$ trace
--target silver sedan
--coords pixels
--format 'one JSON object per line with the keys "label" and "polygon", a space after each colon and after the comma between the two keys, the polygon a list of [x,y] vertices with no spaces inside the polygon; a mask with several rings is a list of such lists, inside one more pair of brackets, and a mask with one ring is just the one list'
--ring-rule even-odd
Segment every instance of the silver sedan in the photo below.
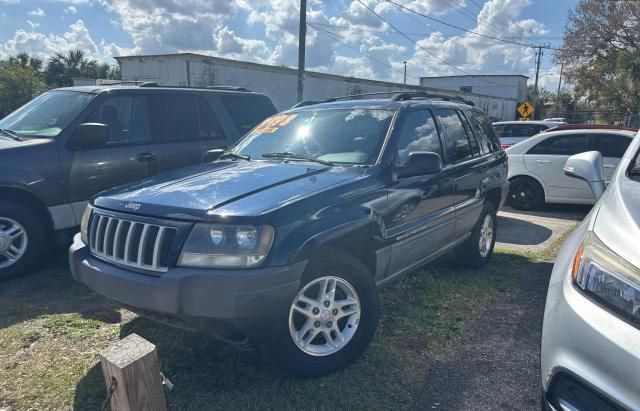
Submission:
{"label": "silver sedan", "polygon": [[563,168],[566,175],[585,181],[599,200],[591,212],[561,247],[552,272],[545,309],[541,350],[541,374],[543,390],[543,404],[547,409],[564,410],[596,410],[640,409],[640,254],[638,244],[640,237],[640,137],[636,137],[624,155],[607,188],[601,153],[595,151],[578,154],[569,158]]}

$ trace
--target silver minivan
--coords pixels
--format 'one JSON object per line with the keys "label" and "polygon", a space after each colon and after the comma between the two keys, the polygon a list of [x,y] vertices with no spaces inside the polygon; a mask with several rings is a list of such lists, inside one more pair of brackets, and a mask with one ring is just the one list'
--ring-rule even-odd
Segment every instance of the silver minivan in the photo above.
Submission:
{"label": "silver minivan", "polygon": [[600,153],[595,151],[578,154],[569,158],[563,170],[569,176],[585,180],[599,200],[590,213],[561,247],[552,272],[545,309],[541,349],[541,373],[543,392],[543,406],[548,409],[561,410],[601,410],[640,409],[640,254],[638,246],[640,237],[640,139],[636,134],[607,188]]}

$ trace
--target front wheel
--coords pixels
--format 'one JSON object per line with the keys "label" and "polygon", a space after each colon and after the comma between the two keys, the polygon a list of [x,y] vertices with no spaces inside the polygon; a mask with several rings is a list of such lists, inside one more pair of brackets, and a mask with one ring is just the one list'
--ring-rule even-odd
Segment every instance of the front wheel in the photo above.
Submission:
{"label": "front wheel", "polygon": [[490,203],[485,203],[483,210],[478,221],[474,227],[468,239],[455,250],[458,262],[466,267],[479,268],[487,264],[492,255],[496,239],[497,226],[496,219],[497,219],[495,207]]}
{"label": "front wheel", "polygon": [[510,182],[508,200],[509,204],[514,208],[519,210],[528,211],[536,209],[542,206],[545,201],[545,196],[543,188],[537,181],[532,178],[524,176],[514,178]]}
{"label": "front wheel", "polygon": [[36,214],[26,207],[14,202],[0,201],[0,279],[7,278],[23,274],[40,259],[44,243],[44,233],[43,224]]}
{"label": "front wheel", "polygon": [[347,366],[357,359],[368,347],[374,336],[380,311],[378,295],[375,283],[371,274],[365,266],[353,257],[338,250],[332,250],[331,253],[324,253],[309,264],[301,283],[300,290],[291,303],[286,325],[274,342],[267,347],[275,363],[286,372],[297,377],[306,378],[329,374]]}

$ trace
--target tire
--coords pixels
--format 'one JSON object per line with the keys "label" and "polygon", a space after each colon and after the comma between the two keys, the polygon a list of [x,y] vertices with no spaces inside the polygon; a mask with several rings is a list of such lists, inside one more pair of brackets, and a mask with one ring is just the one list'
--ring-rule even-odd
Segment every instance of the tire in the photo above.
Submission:
{"label": "tire", "polygon": [[[480,268],[486,265],[492,257],[496,239],[497,229],[497,225],[496,210],[493,204],[487,202],[484,206],[483,210],[478,221],[474,227],[468,239],[462,244],[456,248],[455,253],[458,261],[461,265],[472,268]],[[486,237],[487,227],[490,231],[490,237]],[[485,240],[481,243],[481,237]],[[489,223],[489,227],[485,226]]]}
{"label": "tire", "polygon": [[[23,204],[9,201],[0,201],[0,280],[25,274],[30,269],[41,259],[45,240],[45,233],[44,224],[37,214]],[[22,230],[22,235],[18,236],[19,230]],[[15,253],[17,248],[21,253]]]}
{"label": "tire", "polygon": [[510,182],[508,200],[510,205],[514,208],[519,210],[528,211],[540,208],[545,202],[545,198],[544,191],[539,182],[532,178],[524,176],[514,178]]}
{"label": "tire", "polygon": [[[266,347],[274,363],[285,372],[299,378],[312,378],[332,373],[351,364],[365,352],[374,337],[380,313],[380,306],[378,292],[372,275],[362,263],[350,255],[338,249],[326,249],[310,262],[301,281],[298,295],[293,299],[288,317],[281,320],[285,323],[275,340]],[[299,301],[300,296],[311,298],[319,295],[320,288],[326,278],[330,290],[333,278],[335,282],[335,303],[325,307],[323,298],[319,298],[312,306]],[[348,292],[353,292],[359,305],[359,314],[346,315],[336,320],[338,315],[356,311],[357,305],[347,305],[343,308],[337,308],[341,302],[345,303]],[[301,348],[294,340],[294,333],[301,336],[302,341],[307,340],[306,348]],[[329,332],[337,347],[331,347],[323,332]],[[294,305],[308,309],[306,315],[293,308]],[[333,324],[344,338],[344,344],[340,341]],[[308,323],[309,331],[299,333]]]}

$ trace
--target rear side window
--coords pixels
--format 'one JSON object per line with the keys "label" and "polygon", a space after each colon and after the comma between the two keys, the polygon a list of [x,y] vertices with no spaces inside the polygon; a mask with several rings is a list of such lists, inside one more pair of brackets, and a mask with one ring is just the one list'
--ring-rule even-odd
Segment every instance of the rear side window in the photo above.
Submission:
{"label": "rear side window", "polygon": [[592,134],[590,141],[590,150],[594,150],[598,151],[605,157],[622,158],[632,139],[622,135],[600,134]]}
{"label": "rear side window", "polygon": [[452,162],[459,162],[469,158],[473,157],[474,153],[461,118],[457,111],[453,109],[437,109],[437,115],[441,124],[445,131],[445,135],[447,140],[447,146],[451,155]]}
{"label": "rear side window", "polygon": [[142,96],[130,96],[117,96],[109,97],[100,104],[88,117],[84,122],[95,122],[105,124],[109,127],[109,139],[107,145],[137,144],[149,142],[151,138],[148,109],[146,99]]}
{"label": "rear side window", "polygon": [[430,111],[426,110],[421,110],[408,113],[402,124],[398,141],[396,160],[396,165],[405,165],[407,161],[409,153],[414,152],[434,152],[442,156],[442,149],[436,125],[433,117]]}
{"label": "rear side window", "polygon": [[478,140],[482,148],[483,152],[487,153],[500,150],[500,146],[493,126],[487,117],[481,113],[468,111],[467,116],[470,122],[472,129]]}
{"label": "rear side window", "polygon": [[242,136],[268,117],[276,113],[277,111],[274,105],[268,98],[261,96],[226,95],[220,97],[223,104],[226,108],[230,115],[232,120]]}
{"label": "rear side window", "polygon": [[211,140],[224,139],[225,137],[219,121],[214,111],[206,99],[201,96],[197,96],[198,104],[198,113],[200,128],[200,138],[204,140]]}
{"label": "rear side window", "polygon": [[164,142],[177,142],[199,140],[199,133],[196,97],[192,95],[179,93],[174,95],[152,95],[148,97],[151,109],[154,137]]}
{"label": "rear side window", "polygon": [[556,155],[571,156],[588,150],[587,145],[587,135],[581,134],[574,134],[576,135],[557,136],[549,138],[539,143],[530,149],[526,154],[551,155]]}

